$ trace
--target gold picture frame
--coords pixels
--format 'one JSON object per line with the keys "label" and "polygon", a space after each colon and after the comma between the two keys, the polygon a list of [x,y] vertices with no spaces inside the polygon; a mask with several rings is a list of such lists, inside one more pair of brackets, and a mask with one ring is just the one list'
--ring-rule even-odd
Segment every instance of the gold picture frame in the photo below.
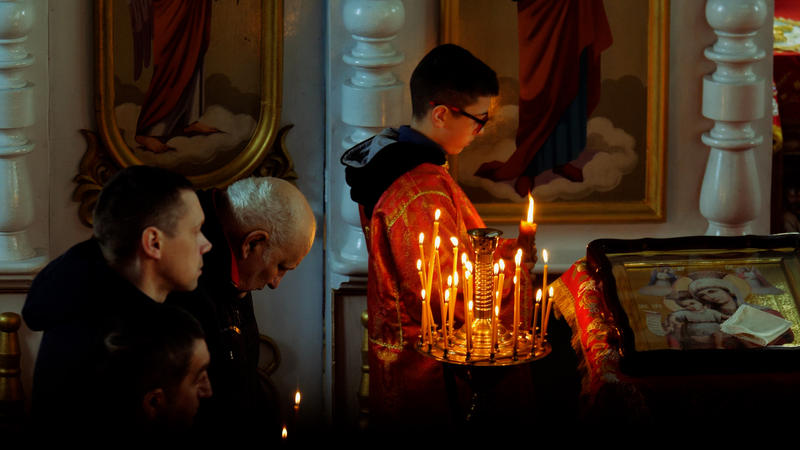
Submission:
{"label": "gold picture frame", "polygon": [[[587,264],[603,294],[603,306],[617,333],[622,367],[628,372],[666,371],[751,370],[747,365],[786,364],[787,352],[796,352],[800,346],[800,234],[788,233],[783,235],[726,237],[700,236],[660,239],[601,239],[590,242],[587,248]],[[733,335],[726,333],[726,323],[745,305],[770,316],[785,319],[788,331],[781,330],[759,344],[747,333]]]}
{"label": "gold picture frame", "polygon": [[[180,152],[169,146],[173,141],[163,141],[167,151],[149,151],[147,146],[137,144],[140,132],[136,118],[139,113],[123,115],[132,106],[144,107],[129,98],[141,99],[159,87],[139,75],[154,74],[156,62],[150,63],[150,41],[146,42],[144,70],[141,63],[128,62],[137,58],[137,26],[132,19],[135,1],[95,0],[95,108],[97,132],[82,130],[88,145],[75,181],[78,185],[72,198],[81,203],[79,215],[84,224],[91,225],[91,212],[98,193],[107,179],[118,169],[133,165],[148,164],[170,168],[186,175],[196,188],[222,187],[251,174],[276,176],[289,179],[297,178],[292,162],[284,146],[284,137],[291,125],[279,129],[282,90],[283,0],[248,0],[208,3],[208,21],[205,28],[206,50],[201,53],[196,76],[201,87],[198,95],[204,97],[217,96],[224,112],[214,111],[231,125],[245,120],[249,127],[230,131],[217,126],[215,134],[228,140],[207,140],[202,155],[190,138],[210,133],[189,133],[185,127]],[[175,40],[197,33],[196,27],[187,27],[169,37]],[[157,21],[148,15],[150,20],[150,39],[155,40]],[[200,112],[207,113],[208,103],[200,101]],[[131,128],[123,118],[133,116]],[[188,155],[196,158],[190,162],[182,161]],[[197,5],[189,2],[186,9]]]}
{"label": "gold picture frame", "polygon": [[[646,92],[640,95],[646,98],[645,115],[634,134],[644,136],[635,144],[638,157],[637,167],[629,176],[632,181],[623,181],[636,188],[635,198],[623,198],[632,190],[622,184],[607,192],[592,191],[583,199],[536,200],[536,221],[544,223],[605,223],[628,222],[663,222],[666,218],[665,196],[667,133],[666,129],[669,48],[669,0],[648,0],[645,16],[635,23],[647,23],[646,27],[628,26],[619,25],[615,28],[613,12],[627,9],[618,1],[606,4],[606,9],[614,9],[608,13],[614,41],[611,48],[624,43],[630,58],[646,58],[646,74],[641,75],[640,84]],[[495,69],[501,80],[500,101],[511,101],[510,96],[504,93],[504,80],[519,83],[512,60],[502,49],[516,47],[516,33],[509,31],[508,23],[516,23],[516,2],[482,2],[478,0],[440,0],[440,42],[462,45]],[[472,148],[479,152],[483,143],[492,141],[492,137],[479,136],[461,155],[450,159],[451,172],[473,202],[481,216],[488,223],[514,223],[525,214],[527,203],[525,198],[500,197],[489,191],[470,177],[473,165],[461,171],[460,163]],[[639,11],[643,10],[645,4],[639,0],[630,0]],[[491,125],[487,125],[483,135],[492,132]],[[642,36],[636,35],[637,30],[642,31]]]}

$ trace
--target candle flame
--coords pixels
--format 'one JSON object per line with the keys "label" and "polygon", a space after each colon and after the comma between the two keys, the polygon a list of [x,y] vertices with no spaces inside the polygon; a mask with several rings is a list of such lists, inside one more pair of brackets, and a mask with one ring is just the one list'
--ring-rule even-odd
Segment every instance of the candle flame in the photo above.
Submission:
{"label": "candle flame", "polygon": [[547,250],[545,249],[542,250],[542,255],[544,263],[546,264],[548,263],[549,255]]}
{"label": "candle flame", "polygon": [[438,250],[440,246],[441,240],[439,236],[437,236],[435,240],[435,249]]}
{"label": "candle flame", "polygon": [[470,312],[473,310],[473,301],[470,300],[468,303],[468,308]]}
{"label": "candle flame", "polygon": [[445,303],[449,302],[450,296],[450,290],[446,290],[444,294],[445,299]]}
{"label": "candle flame", "polygon": [[424,234],[422,231],[419,235],[419,244],[423,244],[424,242]]}
{"label": "candle flame", "polygon": [[505,269],[505,264],[503,258],[499,259],[499,266],[500,270],[504,271]]}
{"label": "candle flame", "polygon": [[417,262],[416,266],[418,271],[420,271],[422,268],[422,263],[421,259],[418,259]]}
{"label": "candle flame", "polygon": [[496,262],[493,267],[493,272],[496,276],[498,274],[499,270],[499,266]]}
{"label": "candle flame", "polygon": [[[542,290],[540,289],[538,289],[536,295],[536,300],[537,302],[541,301],[542,295]],[[422,292],[424,293],[424,291]],[[422,295],[424,296],[424,294]]]}
{"label": "candle flame", "polygon": [[516,284],[517,282],[517,278],[516,274],[513,278],[513,283]]}
{"label": "candle flame", "polygon": [[458,247],[459,243],[458,239],[456,237],[452,237],[451,236],[450,241],[454,247]]}
{"label": "candle flame", "polygon": [[467,262],[467,253],[465,252],[464,251],[461,255],[461,259],[462,265],[466,266]]}
{"label": "candle flame", "polygon": [[448,275],[447,284],[448,287],[452,287],[453,279],[452,275]]}
{"label": "candle flame", "polygon": [[495,315],[496,317],[499,316],[499,306],[495,306]]}
{"label": "candle flame", "polygon": [[440,209],[436,209],[435,214],[435,220],[438,221],[441,215],[441,213]]}
{"label": "candle flame", "polygon": [[529,204],[527,212],[527,222],[531,223],[533,222],[534,212],[534,200],[531,194],[530,193],[528,194]]}
{"label": "candle flame", "polygon": [[516,266],[520,266],[522,257],[522,250],[521,248],[517,250],[515,257],[515,262]]}
{"label": "candle flame", "polygon": [[459,283],[459,277],[458,273],[456,273],[454,279],[454,283],[453,285],[457,287]]}
{"label": "candle flame", "polygon": [[421,296],[423,300],[424,301],[426,297],[426,291],[427,290],[423,289],[421,291]]}
{"label": "candle flame", "polygon": [[471,274],[473,271],[473,264],[471,262],[467,261],[466,266],[467,264],[467,269]]}
{"label": "candle flame", "polygon": [[301,394],[299,390],[297,390],[294,397],[294,401],[296,406],[299,406],[301,399]]}
{"label": "candle flame", "polygon": [[551,285],[551,287],[549,287],[548,294],[549,298],[552,298],[554,294],[554,289]]}
{"label": "candle flame", "polygon": [[282,439],[287,439],[288,435],[288,434],[286,426],[283,426],[281,434]]}

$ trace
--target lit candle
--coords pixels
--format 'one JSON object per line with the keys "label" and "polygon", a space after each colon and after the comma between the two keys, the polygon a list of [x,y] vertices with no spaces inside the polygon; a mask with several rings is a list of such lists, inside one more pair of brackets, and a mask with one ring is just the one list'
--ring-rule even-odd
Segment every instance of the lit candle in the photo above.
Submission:
{"label": "lit candle", "polygon": [[442,314],[441,318],[443,327],[445,326],[444,305],[444,300],[443,279],[441,273],[441,266],[439,252],[439,248],[441,243],[441,239],[437,236],[434,243],[435,251],[433,256],[436,262],[435,267],[436,271],[436,275],[438,279],[437,286],[440,301],[440,305],[442,309]]}
{"label": "lit candle", "polygon": [[416,265],[422,288],[424,289],[426,285],[424,279],[424,272],[422,271],[423,263],[421,259],[417,259],[417,265]]}
{"label": "lit candle", "polygon": [[543,327],[542,336],[543,342],[546,335],[546,331],[548,326],[550,313],[552,308],[553,298],[554,293],[553,291],[553,287],[550,287],[548,291],[548,296],[549,298],[547,306],[547,310],[543,318],[543,323],[544,323]]}
{"label": "lit candle", "polygon": [[450,296],[450,292],[449,288],[446,292],[445,290],[444,301],[442,307],[442,332],[445,343],[445,348],[449,347],[448,338],[448,332],[447,328],[448,320],[446,319],[446,315],[449,310]]}
{"label": "lit candle", "polygon": [[455,308],[457,301],[457,297],[459,280],[458,273],[454,273],[454,278],[451,297],[452,299],[448,313],[449,322],[448,327],[451,333],[454,331],[453,327]]}
{"label": "lit candle", "polygon": [[301,399],[301,395],[299,390],[297,390],[294,397],[294,409],[295,411],[299,410],[300,403]]}
{"label": "lit candle", "polygon": [[[452,322],[452,319],[450,313],[451,310],[450,305],[451,303],[455,303],[456,299],[452,288],[453,284],[453,279],[452,275],[448,275],[447,284],[447,289],[445,293],[445,297],[448,301],[446,303],[445,312],[447,320],[444,322],[447,324],[448,328]],[[452,331],[451,326],[448,330]]]}
{"label": "lit candle", "polygon": [[452,272],[452,277],[455,279],[457,276],[458,248],[459,242],[457,238],[453,237],[450,238],[451,243],[453,246],[453,258],[452,265],[453,263]]}
{"label": "lit candle", "polygon": [[284,425],[282,429],[281,436],[283,440],[286,440],[288,437],[288,432],[286,426]]}
{"label": "lit candle", "polygon": [[535,243],[535,236],[537,228],[537,225],[534,221],[534,200],[530,192],[528,195],[529,203],[526,220],[520,222],[518,242],[518,245],[524,248],[531,248],[534,241]]}
{"label": "lit candle", "polygon": [[[419,235],[419,240],[420,260],[422,262],[418,266],[418,270],[420,270],[420,265],[425,268],[425,264],[424,241],[424,237],[425,239],[424,233],[421,232]],[[424,288],[427,284],[425,281],[425,273],[424,270],[421,274],[422,285]]]}
{"label": "lit candle", "polygon": [[514,352],[516,353],[518,342],[518,329],[520,309],[520,285],[521,281],[520,274],[520,269],[522,257],[522,249],[518,249],[515,256],[514,293],[514,312],[513,335],[513,344]]}
{"label": "lit candle", "polygon": [[492,332],[491,347],[491,351],[493,354],[497,345],[497,326],[499,319],[499,306],[495,306],[494,311],[492,323]]}
{"label": "lit candle", "polygon": [[421,305],[422,310],[421,311],[421,322],[422,338],[423,342],[428,340],[427,339],[429,328],[427,321],[428,317],[427,318],[426,297],[426,290],[422,288],[421,292],[421,296],[422,300]]}
{"label": "lit candle", "polygon": [[495,301],[493,303],[493,308],[495,304],[496,306],[496,295],[498,284],[499,265],[500,264],[496,263],[493,266],[493,274],[492,285],[493,293]]}

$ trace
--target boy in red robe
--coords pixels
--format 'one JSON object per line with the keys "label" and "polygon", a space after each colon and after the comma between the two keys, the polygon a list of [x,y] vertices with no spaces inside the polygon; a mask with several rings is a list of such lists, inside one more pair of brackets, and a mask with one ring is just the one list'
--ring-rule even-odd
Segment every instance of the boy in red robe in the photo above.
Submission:
{"label": "boy in red robe", "polygon": [[[465,49],[449,43],[435,48],[422,59],[413,72],[410,81],[413,115],[411,125],[388,129],[348,150],[341,159],[346,168],[346,179],[351,188],[351,198],[359,204],[369,254],[368,289],[370,389],[369,398],[370,426],[383,431],[396,425],[420,427],[451,423],[452,413],[446,394],[442,365],[416,351],[414,347],[420,334],[421,304],[421,283],[416,265],[420,255],[418,235],[423,232],[430,238],[435,209],[441,210],[438,235],[443,239],[439,254],[443,274],[452,271],[453,258],[449,238],[455,236],[460,242],[459,252],[471,253],[467,230],[486,227],[471,202],[447,171],[447,155],[456,156],[474,139],[489,119],[489,109],[492,98],[499,94],[496,73]],[[511,305],[510,297],[514,266],[515,239],[502,239],[497,253],[507,261],[504,306]],[[432,289],[432,302],[435,322],[441,324],[438,289]],[[459,301],[455,308],[457,329],[463,322],[463,304]],[[535,261],[535,248],[531,242],[530,248],[523,248],[527,262]],[[426,242],[426,259],[431,253],[432,242]],[[528,291],[522,296],[528,300],[532,297]]]}

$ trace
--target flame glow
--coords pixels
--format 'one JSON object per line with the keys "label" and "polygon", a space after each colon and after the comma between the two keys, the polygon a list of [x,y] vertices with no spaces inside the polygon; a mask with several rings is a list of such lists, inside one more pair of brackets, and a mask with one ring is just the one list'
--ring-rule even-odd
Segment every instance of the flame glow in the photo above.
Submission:
{"label": "flame glow", "polygon": [[548,263],[549,255],[547,250],[543,248],[542,253],[542,257],[545,264],[547,264]]}
{"label": "flame glow", "polygon": [[445,303],[449,302],[450,296],[450,290],[446,290],[444,294],[444,299]]}
{"label": "flame glow", "polygon": [[536,295],[536,301],[539,302],[541,301],[542,295],[542,290],[540,289],[538,289]]}
{"label": "flame glow", "polygon": [[468,303],[468,308],[471,313],[473,309],[473,301],[470,300]]}
{"label": "flame glow", "polygon": [[521,248],[517,250],[515,257],[515,262],[516,266],[520,266],[522,257],[522,250]]}
{"label": "flame glow", "polygon": [[435,240],[435,249],[438,250],[440,246],[441,240],[439,236],[437,236]]}
{"label": "flame glow", "polygon": [[447,284],[448,287],[452,287],[453,279],[452,275],[448,275]]}
{"label": "flame glow", "polygon": [[435,214],[435,221],[438,221],[441,215],[441,213],[440,209],[436,209]]}
{"label": "flame glow", "polygon": [[[549,287],[548,294],[549,298],[552,298],[554,294],[554,289],[551,285],[551,287]],[[548,308],[549,310],[549,307]]]}
{"label": "flame glow", "polygon": [[281,434],[282,439],[287,439],[288,435],[288,434],[286,426],[283,426]]}
{"label": "flame glow", "polygon": [[499,269],[502,271],[506,270],[505,269],[505,264],[503,258],[499,259]]}
{"label": "flame glow", "polygon": [[423,244],[424,242],[424,233],[421,232],[419,235],[419,244]]}
{"label": "flame glow", "polygon": [[496,262],[493,267],[493,272],[496,276],[499,272],[499,266]]}
{"label": "flame glow", "polygon": [[464,251],[461,255],[461,259],[462,265],[466,266],[467,262],[467,253],[465,252]]}
{"label": "flame glow", "polygon": [[299,390],[297,390],[294,397],[294,401],[296,406],[299,406],[301,399],[301,394]]}
{"label": "flame glow", "polygon": [[452,237],[451,236],[450,241],[454,247],[458,247],[459,243],[458,239],[456,237]]}
{"label": "flame glow", "polygon": [[421,259],[418,259],[417,262],[416,266],[418,271],[420,271],[422,267],[422,263]]}
{"label": "flame glow", "polygon": [[529,192],[528,196],[529,200],[529,204],[527,212],[527,222],[531,223],[533,222],[534,212],[534,200],[531,194]]}
{"label": "flame glow", "polygon": [[423,289],[421,291],[421,296],[424,301],[426,297],[426,291],[427,290]]}

